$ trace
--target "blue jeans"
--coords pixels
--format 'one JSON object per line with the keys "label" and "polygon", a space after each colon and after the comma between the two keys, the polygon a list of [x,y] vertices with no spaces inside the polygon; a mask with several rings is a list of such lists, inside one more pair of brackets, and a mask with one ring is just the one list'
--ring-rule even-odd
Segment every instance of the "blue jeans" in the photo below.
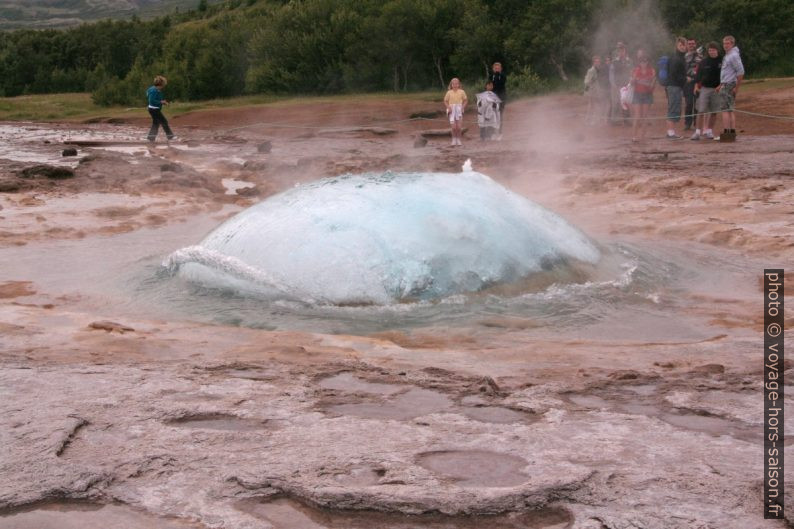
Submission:
{"label": "blue jeans", "polygon": [[682,87],[676,86],[666,86],[666,91],[668,103],[667,119],[672,122],[679,122],[681,117],[683,88]]}

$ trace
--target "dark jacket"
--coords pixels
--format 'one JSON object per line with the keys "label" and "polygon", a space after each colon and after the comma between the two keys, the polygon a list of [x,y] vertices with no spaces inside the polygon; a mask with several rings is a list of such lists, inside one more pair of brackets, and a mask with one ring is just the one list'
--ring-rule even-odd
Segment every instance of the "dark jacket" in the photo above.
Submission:
{"label": "dark jacket", "polygon": [[683,88],[686,83],[686,68],[685,53],[677,50],[671,57],[668,66],[668,77],[669,81],[667,86],[674,86]]}
{"label": "dark jacket", "polygon": [[495,73],[495,72],[490,75],[489,79],[493,84],[493,91],[503,102],[506,101],[506,76],[503,72]]}
{"label": "dark jacket", "polygon": [[716,58],[712,58],[707,56],[699,63],[695,78],[696,82],[703,87],[712,88],[716,88],[720,83],[721,58],[719,56]]}
{"label": "dark jacket", "polygon": [[609,75],[609,65],[603,64],[597,68],[598,76],[597,81],[600,86],[604,91],[608,92],[610,84]]}
{"label": "dark jacket", "polygon": [[154,86],[150,86],[147,91],[147,99],[149,108],[157,109],[161,109],[163,100],[161,91]]}

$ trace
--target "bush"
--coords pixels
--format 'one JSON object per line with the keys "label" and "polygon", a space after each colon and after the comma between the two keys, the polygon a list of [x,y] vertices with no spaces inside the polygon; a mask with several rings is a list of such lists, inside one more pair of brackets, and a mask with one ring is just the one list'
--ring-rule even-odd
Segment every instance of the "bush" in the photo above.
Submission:
{"label": "bush", "polygon": [[508,79],[508,89],[510,94],[523,95],[533,95],[546,92],[550,90],[549,82],[540,77],[528,64],[522,69],[512,74]]}

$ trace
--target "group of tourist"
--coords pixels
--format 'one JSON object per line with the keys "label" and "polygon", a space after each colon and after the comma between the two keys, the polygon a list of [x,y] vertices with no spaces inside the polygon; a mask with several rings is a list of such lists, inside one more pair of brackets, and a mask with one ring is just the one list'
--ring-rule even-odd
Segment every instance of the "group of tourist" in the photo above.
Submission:
{"label": "group of tourist", "polygon": [[[618,41],[614,53],[605,56],[604,61],[597,55],[592,57],[592,64],[585,77],[584,84],[588,102],[587,120],[590,124],[605,120],[612,124],[632,125],[634,142],[643,140],[652,121],[648,116],[656,84],[663,86],[667,98],[666,137],[670,139],[683,139],[675,130],[681,120],[683,107],[684,131],[693,130],[690,140],[711,139],[723,141],[736,141],[735,99],[745,74],[739,51],[733,36],[727,35],[722,40],[723,55],[717,42],[709,42],[705,48],[699,47],[695,39],[680,37],[676,39],[675,50],[671,55],[661,57],[654,67],[646,51],[641,48],[636,50],[634,63],[630,58],[625,44]],[[718,112],[722,114],[723,132],[716,136],[713,130]]]}
{"label": "group of tourist", "polygon": [[[736,135],[735,100],[744,75],[743,64],[733,36],[727,35],[722,40],[723,56],[716,42],[709,42],[705,48],[699,48],[695,39],[677,38],[674,53],[660,58],[654,67],[647,52],[642,48],[636,49],[635,62],[631,60],[626,45],[617,41],[614,53],[605,55],[603,62],[600,56],[595,55],[584,79],[585,92],[588,97],[587,122],[592,124],[604,120],[612,124],[632,125],[634,142],[644,140],[651,122],[649,113],[657,83],[664,87],[667,100],[666,137],[670,139],[683,139],[674,130],[681,120],[683,107],[684,131],[694,130],[690,140],[711,139],[734,142]],[[480,140],[501,140],[502,124],[506,98],[506,78],[500,62],[492,65],[484,90],[476,95]],[[453,78],[443,99],[450,125],[451,146],[462,146],[462,119],[469,100],[458,78]],[[162,105],[168,103],[161,95],[167,80],[158,75],[147,92],[148,108],[153,123],[147,139],[154,141],[161,125],[169,140],[175,138],[162,112]],[[718,112],[722,114],[723,131],[718,137],[713,130]]]}
{"label": "group of tourist", "polygon": [[[483,92],[476,94],[477,101],[478,123],[481,140],[501,140],[502,128],[502,119],[506,102],[506,77],[499,62],[494,62]],[[451,146],[462,146],[462,121],[464,112],[468,103],[468,98],[458,78],[453,78],[450,82],[444,98],[444,102],[451,129]]]}

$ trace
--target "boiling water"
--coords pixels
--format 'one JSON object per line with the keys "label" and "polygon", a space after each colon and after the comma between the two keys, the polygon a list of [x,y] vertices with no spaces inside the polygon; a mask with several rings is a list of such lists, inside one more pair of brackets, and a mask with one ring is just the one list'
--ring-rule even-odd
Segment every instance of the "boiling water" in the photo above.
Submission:
{"label": "boiling water", "polygon": [[560,275],[574,263],[596,264],[600,256],[598,250],[582,233],[553,213],[512,192],[480,173],[465,171],[461,173],[390,173],[335,177],[304,185],[270,198],[238,214],[208,235],[200,244],[177,251],[168,258],[166,266],[193,283],[216,288],[224,288],[273,300],[290,300],[312,305],[385,305],[397,302],[435,300],[530,278],[542,272]]}
{"label": "boiling water", "polygon": [[[384,330],[435,327],[495,328],[540,335],[564,333],[567,338],[635,337],[640,327],[645,340],[692,339],[707,337],[707,332],[680,311],[691,291],[720,291],[728,283],[734,291],[758,265],[702,246],[601,240],[598,245],[556,215],[513,194],[474,172],[448,175],[428,175],[429,189],[417,191],[424,177],[388,175],[381,178],[349,177],[307,186],[321,210],[311,213],[287,204],[309,200],[296,189],[250,209],[218,227],[221,216],[196,216],[188,223],[176,223],[105,237],[45,242],[4,249],[4,280],[33,280],[35,289],[47,295],[46,303],[61,295],[69,302],[109,318],[131,317],[193,320],[268,329],[301,330],[330,333],[368,334]],[[273,235],[265,234],[275,246],[253,246],[261,232],[251,227],[265,215],[279,227]],[[354,197],[370,185],[374,195],[363,201],[370,214],[352,213]],[[251,238],[236,248],[215,243],[240,232]],[[289,268],[291,248],[310,256]],[[342,203],[333,203],[327,196],[336,187],[344,191]],[[185,252],[183,248],[209,234],[199,248]],[[331,263],[340,260],[347,265],[335,277]],[[276,216],[277,210],[302,222],[291,224]],[[421,224],[421,212],[436,219],[427,226]],[[102,196],[93,196],[92,207],[102,206]],[[245,219],[248,230],[232,229]],[[219,265],[226,259],[233,262],[228,268]],[[276,204],[268,212],[263,204]],[[48,206],[57,207],[56,198]]]}

